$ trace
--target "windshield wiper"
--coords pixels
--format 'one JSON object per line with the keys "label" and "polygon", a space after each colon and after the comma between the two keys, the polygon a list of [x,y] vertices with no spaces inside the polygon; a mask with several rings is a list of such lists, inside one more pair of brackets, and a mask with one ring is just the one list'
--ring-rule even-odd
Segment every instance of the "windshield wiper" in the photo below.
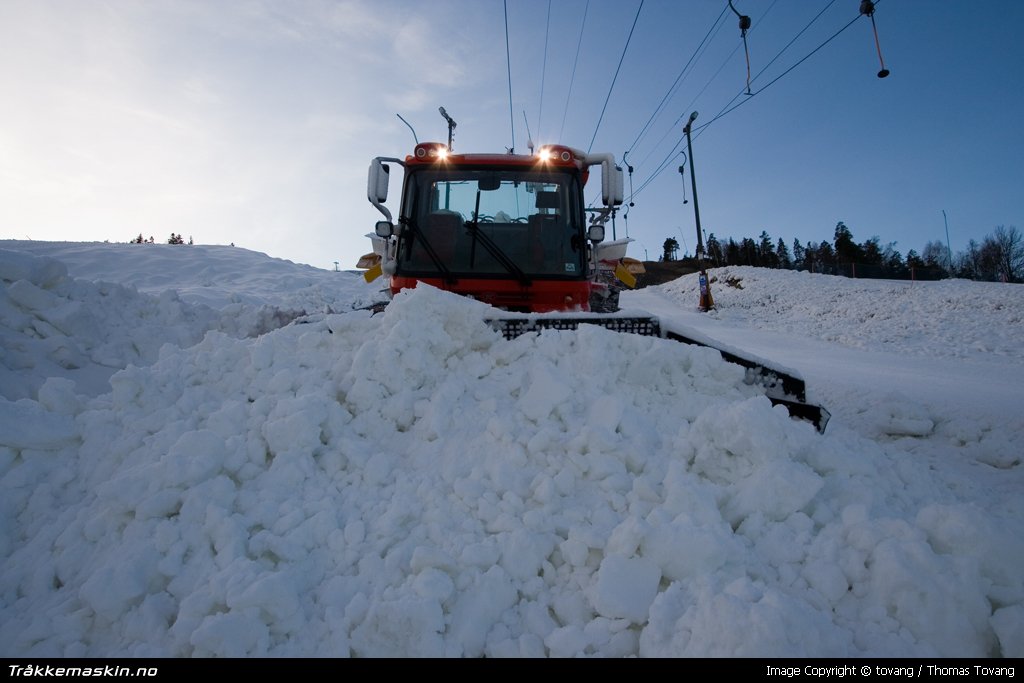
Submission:
{"label": "windshield wiper", "polygon": [[445,282],[449,284],[455,284],[457,280],[439,257],[434,248],[426,238],[425,233],[419,229],[417,224],[413,219],[402,220],[411,229],[414,239],[407,248],[406,255],[406,259],[409,259],[414,240],[419,240],[421,246],[435,266],[441,273]]}
{"label": "windshield wiper", "polygon": [[493,239],[479,229],[479,213],[480,191],[478,188],[475,208],[472,221],[467,221],[465,225],[473,238],[470,256],[470,268],[475,268],[475,247],[478,240],[495,260],[519,281],[522,286],[529,286],[531,281],[524,272],[513,260],[509,258]]}

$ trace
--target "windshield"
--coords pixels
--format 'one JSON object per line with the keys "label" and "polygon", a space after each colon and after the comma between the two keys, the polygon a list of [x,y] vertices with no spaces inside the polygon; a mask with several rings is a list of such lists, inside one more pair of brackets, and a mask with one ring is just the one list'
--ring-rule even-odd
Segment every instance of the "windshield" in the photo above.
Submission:
{"label": "windshield", "polygon": [[507,277],[521,274],[579,278],[584,273],[584,242],[580,214],[580,190],[575,175],[570,173],[496,170],[472,170],[444,168],[415,171],[407,184],[403,219],[409,227],[403,234],[399,252],[399,268],[401,272],[420,275],[440,274]]}

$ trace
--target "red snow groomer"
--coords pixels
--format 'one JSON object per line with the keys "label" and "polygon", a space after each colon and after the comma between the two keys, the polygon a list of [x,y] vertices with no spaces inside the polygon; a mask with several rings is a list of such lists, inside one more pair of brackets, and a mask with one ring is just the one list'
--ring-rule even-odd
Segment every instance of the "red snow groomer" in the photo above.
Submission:
{"label": "red snow groomer", "polygon": [[[508,153],[456,154],[444,143],[419,143],[406,158],[378,157],[371,161],[368,177],[368,199],[384,216],[370,236],[374,250],[359,261],[368,282],[386,275],[389,296],[422,283],[483,301],[500,311],[488,322],[509,338],[540,329],[575,329],[581,324],[595,324],[620,332],[657,336],[710,347],[714,345],[678,329],[667,329],[657,317],[618,312],[619,291],[636,283],[625,255],[630,238],[606,240],[606,228],[623,200],[623,173],[610,153],[589,154],[568,146],[547,145],[528,155]],[[792,415],[812,421],[822,431],[828,418],[828,411],[806,402],[804,381],[796,375],[717,347],[727,361],[745,365],[749,382],[763,385],[772,402],[786,406]],[[404,167],[400,209],[396,220],[386,205],[390,176],[390,163]],[[587,209],[583,190],[594,166],[600,166],[602,207]]]}

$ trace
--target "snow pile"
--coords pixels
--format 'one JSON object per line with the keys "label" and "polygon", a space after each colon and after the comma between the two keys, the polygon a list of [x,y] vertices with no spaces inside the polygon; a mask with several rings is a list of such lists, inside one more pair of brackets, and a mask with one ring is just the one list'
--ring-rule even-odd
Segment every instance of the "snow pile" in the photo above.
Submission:
{"label": "snow pile", "polygon": [[166,343],[184,347],[199,343],[205,331],[218,327],[218,315],[211,308],[185,304],[171,290],[157,296],[144,296],[129,288],[111,283],[97,283],[69,278],[64,263],[20,252],[0,251],[0,326],[2,395],[9,399],[34,397],[45,378],[58,376],[78,380],[82,391],[93,394],[109,391],[109,375],[129,364],[143,365],[154,362],[161,346]]}
{"label": "snow pile", "polygon": [[693,326],[719,342],[753,350],[776,363],[795,368],[806,379],[809,396],[833,412],[829,430],[849,428],[873,440],[890,444],[915,457],[943,457],[943,470],[957,460],[968,460],[1003,469],[1018,467],[1024,459],[1024,415],[1019,408],[1024,402],[1024,298],[1019,285],[963,281],[919,282],[856,280],[834,276],[742,267],[709,270],[716,308],[708,313],[697,313],[698,283],[695,274],[661,286],[627,293],[622,300]]}
{"label": "snow pile", "polygon": [[369,287],[352,271],[327,271],[231,246],[90,243],[23,241],[0,241],[0,249],[15,250],[52,258],[63,262],[72,277],[95,281],[105,281],[132,286],[141,292],[156,295],[172,289],[184,301],[208,306],[235,315],[244,308],[258,309],[265,307],[294,315],[346,311],[365,306],[379,300],[379,284]]}
{"label": "snow pile", "polygon": [[[1008,294],[1006,284],[953,280],[926,282],[843,278],[829,275],[738,266],[709,270],[712,292],[717,308],[709,314],[713,318],[825,340],[842,346],[872,350],[896,350],[908,354],[967,359],[999,357],[1015,364],[1024,364],[1024,346],[1020,342],[1024,324],[1024,296]],[[683,277],[659,288],[688,307],[699,298],[697,277]]]}
{"label": "snow pile", "polygon": [[[148,365],[155,361],[164,343],[186,348],[199,342],[208,330],[218,330],[237,337],[257,336],[307,315],[347,310],[367,304],[378,296],[351,273],[331,273],[289,263],[283,277],[280,265],[268,259],[243,258],[247,268],[239,269],[237,258],[243,250],[227,247],[188,247],[165,245],[108,245],[4,241],[0,244],[17,250],[0,250],[0,340],[3,350],[0,360],[0,395],[12,400],[34,396],[46,378],[57,376],[75,380],[78,392],[95,395],[109,391],[108,381],[113,372],[129,365]],[[47,255],[71,259],[74,277],[64,261]],[[97,249],[105,256],[97,260]]]}
{"label": "snow pile", "polygon": [[[842,428],[822,435],[769,402],[713,350],[585,326],[576,332],[547,331],[508,341],[480,321],[494,312],[482,304],[425,287],[401,294],[381,316],[362,311],[316,316],[249,339],[210,329],[197,344],[164,344],[151,365],[127,367],[111,377],[111,391],[91,398],[65,377],[48,377],[34,397],[0,401],[0,649],[0,656],[538,656],[1021,656],[1024,635],[1024,541],[1019,464],[998,470],[999,486],[982,477],[952,481],[947,468]],[[0,252],[0,269],[21,275],[3,282],[6,297],[19,281],[71,300],[53,263]],[[117,337],[121,302],[95,295],[85,307]],[[90,323],[76,317],[64,336],[87,339]]]}

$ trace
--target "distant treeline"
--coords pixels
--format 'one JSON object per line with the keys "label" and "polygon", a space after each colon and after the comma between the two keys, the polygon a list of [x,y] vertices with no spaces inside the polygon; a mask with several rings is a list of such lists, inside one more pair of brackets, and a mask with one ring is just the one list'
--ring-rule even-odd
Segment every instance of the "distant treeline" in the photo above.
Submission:
{"label": "distant treeline", "polygon": [[[850,230],[843,222],[838,222],[832,242],[810,242],[804,244],[794,238],[791,250],[782,238],[775,240],[764,230],[758,239],[745,238],[738,242],[731,238],[726,242],[719,241],[713,233],[708,235],[706,247],[708,259],[716,266],[739,265],[795,270],[867,278],[935,280],[952,277],[983,281],[1024,282],[1024,235],[1014,227],[999,226],[979,244],[972,238],[966,250],[954,254],[939,241],[928,242],[921,254],[911,249],[905,257],[895,248],[895,241],[882,246],[877,236],[860,243],[855,241]],[[662,261],[675,261],[679,247],[676,238],[667,238],[663,246]]]}
{"label": "distant treeline", "polygon": [[[172,232],[167,241],[167,244],[178,245],[186,244],[181,234],[176,234]],[[134,244],[154,244],[154,239],[151,235],[148,240],[144,239],[141,233],[136,237],[129,241]],[[193,245],[192,237],[190,236],[187,243],[189,245]]]}

